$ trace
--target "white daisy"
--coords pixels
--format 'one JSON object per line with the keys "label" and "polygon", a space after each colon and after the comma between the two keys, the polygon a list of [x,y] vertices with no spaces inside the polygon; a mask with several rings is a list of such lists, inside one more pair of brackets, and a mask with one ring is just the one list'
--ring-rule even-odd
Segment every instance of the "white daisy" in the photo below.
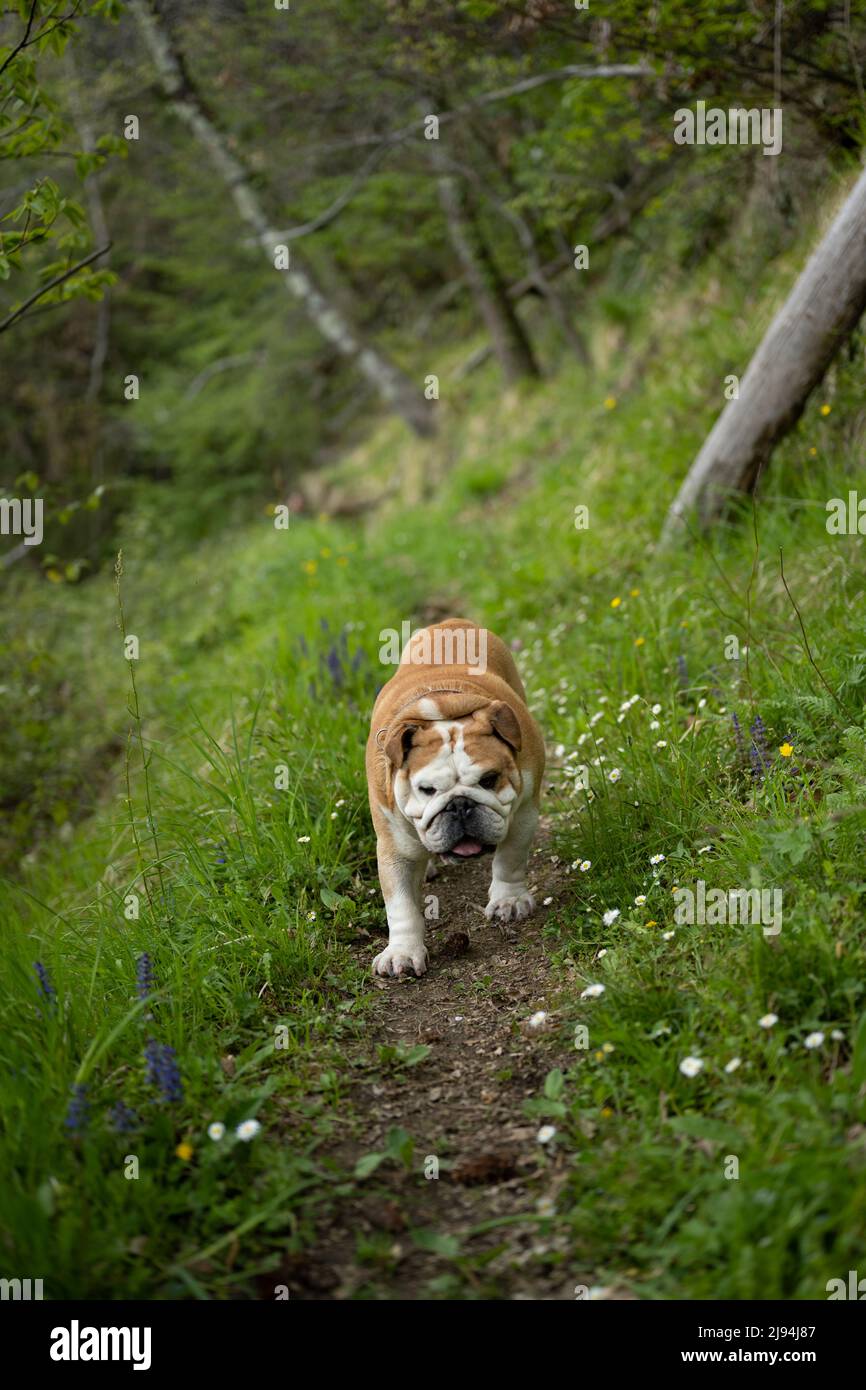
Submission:
{"label": "white daisy", "polygon": [[837,1029],[833,1029],[831,1033],[831,1039],[838,1042],[844,1040],[844,1035],[842,1031]]}
{"label": "white daisy", "polygon": [[609,926],[613,924],[620,915],[620,909],[608,909],[603,915],[602,919],[605,926]]}
{"label": "white daisy", "polygon": [[586,987],[582,992],[580,996],[581,999],[592,998],[598,998],[605,992],[605,988],[604,984],[597,983]]}
{"label": "white daisy", "polygon": [[650,857],[650,864],[654,866],[664,862],[665,858],[664,854],[659,853]]}
{"label": "white daisy", "polygon": [[528,1026],[533,1029],[537,1029],[543,1026],[547,1019],[547,1013],[544,1011],[537,1011],[528,1019]]}
{"label": "white daisy", "polygon": [[758,1020],[758,1024],[761,1028],[768,1029],[772,1028],[778,1021],[778,1016],[773,1013],[767,1013]]}
{"label": "white daisy", "polygon": [[819,1048],[823,1043],[825,1039],[824,1033],[820,1031],[814,1031],[807,1036],[804,1041],[804,1046],[811,1050]]}
{"label": "white daisy", "polygon": [[731,1074],[739,1068],[741,1064],[741,1059],[738,1057],[734,1057],[725,1065],[724,1069],[726,1073]]}
{"label": "white daisy", "polygon": [[617,768],[613,768],[608,774],[608,780],[613,783],[615,783],[619,781],[621,777],[621,771]]}
{"label": "white daisy", "polygon": [[608,952],[607,948],[603,948],[598,951],[597,955],[597,959],[603,958]]}
{"label": "white daisy", "polygon": [[551,1142],[557,1133],[556,1128],[552,1125],[548,1124],[541,1127],[538,1132],[536,1138],[539,1144],[545,1145]]}
{"label": "white daisy", "polygon": [[307,835],[308,836],[302,836],[297,838],[297,843],[301,844],[310,843],[311,837]]}
{"label": "white daisy", "polygon": [[657,715],[661,713],[662,709],[661,704],[657,703],[652,706],[652,711],[653,715]]}
{"label": "white daisy", "polygon": [[666,941],[671,940],[676,933],[672,930],[662,933],[662,939]]}
{"label": "white daisy", "polygon": [[243,1142],[249,1142],[261,1131],[261,1123],[254,1119],[250,1119],[243,1122],[237,1126],[235,1132],[237,1138]]}
{"label": "white daisy", "polygon": [[646,895],[640,894],[635,897],[634,902],[635,906],[641,906],[645,904],[646,900]]}
{"label": "white daisy", "polygon": [[225,1136],[225,1125],[221,1122],[213,1122],[208,1126],[207,1133],[210,1139],[214,1141],[219,1141]]}
{"label": "white daisy", "polygon": [[657,731],[661,726],[659,720],[651,720],[649,727],[651,731]]}
{"label": "white daisy", "polygon": [[657,749],[663,749],[667,747],[667,741],[663,740],[658,740],[655,745]]}
{"label": "white daisy", "polygon": [[704,1067],[704,1061],[694,1056],[688,1056],[680,1062],[679,1069],[682,1074],[690,1078],[696,1077]]}
{"label": "white daisy", "polygon": [[536,1210],[539,1216],[543,1218],[551,1217],[555,1211],[555,1202],[549,1197],[541,1197],[536,1202]]}

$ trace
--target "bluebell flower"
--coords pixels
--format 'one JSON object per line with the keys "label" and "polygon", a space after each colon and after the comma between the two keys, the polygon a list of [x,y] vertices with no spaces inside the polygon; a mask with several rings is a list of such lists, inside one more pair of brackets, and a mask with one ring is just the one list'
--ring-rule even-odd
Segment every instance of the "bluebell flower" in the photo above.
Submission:
{"label": "bluebell flower", "polygon": [[136,1129],[140,1123],[138,1115],[121,1100],[114,1104],[109,1113],[109,1117],[112,1128],[118,1133],[128,1133]]}
{"label": "bluebell flower", "polygon": [[180,1102],[183,1098],[182,1082],[176,1059],[176,1051],[170,1046],[149,1038],[145,1048],[146,1070],[147,1081],[159,1090],[164,1100],[170,1103]]}
{"label": "bluebell flower", "polygon": [[41,962],[37,961],[34,964],[34,969],[39,981],[41,993],[45,999],[52,1003],[56,1000],[56,991],[51,982],[46,969]]}
{"label": "bluebell flower", "polygon": [[72,1086],[70,1099],[64,1123],[70,1134],[77,1135],[83,1132],[88,1126],[90,1111],[86,1085],[79,1083]]}
{"label": "bluebell flower", "polygon": [[151,958],[148,953],[141,953],[136,962],[136,974],[137,994],[140,999],[147,999],[153,990],[154,980]]}

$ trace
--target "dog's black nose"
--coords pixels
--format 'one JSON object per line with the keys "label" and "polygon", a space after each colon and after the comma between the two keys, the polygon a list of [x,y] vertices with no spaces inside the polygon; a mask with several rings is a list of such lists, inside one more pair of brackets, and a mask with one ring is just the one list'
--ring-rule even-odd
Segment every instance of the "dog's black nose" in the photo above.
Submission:
{"label": "dog's black nose", "polygon": [[455,813],[460,815],[461,819],[465,820],[467,816],[475,807],[473,800],[467,797],[460,796],[452,799],[449,805],[449,809]]}

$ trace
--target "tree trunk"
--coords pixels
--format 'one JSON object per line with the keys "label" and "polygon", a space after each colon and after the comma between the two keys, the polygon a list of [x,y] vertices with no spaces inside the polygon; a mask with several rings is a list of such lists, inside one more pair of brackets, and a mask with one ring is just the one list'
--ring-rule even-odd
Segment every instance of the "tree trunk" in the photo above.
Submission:
{"label": "tree trunk", "polygon": [[[246,167],[230,150],[226,139],[213,121],[187,75],[181,56],[175,51],[162,19],[148,0],[129,0],[129,6],[143,35],[172,108],[193,132],[223,179],[245,224],[251,229],[272,266],[280,235],[272,229]],[[311,270],[293,248],[289,269],[277,272],[285,288],[296,298],[324,338],[333,344],[344,357],[351,358],[391,409],[423,437],[436,431],[431,408],[406,375],[376,348],[365,342],[346,316],[320,289]]]}
{"label": "tree trunk", "polygon": [[696,458],[669,512],[661,539],[669,540],[686,514],[694,510],[703,526],[720,512],[732,491],[751,490],[776,445],[799,419],[811,391],[820,382],[837,351],[856,326],[866,307],[866,174],[864,170],[819,246],[813,253],[781,310],[777,313],[740,383],[739,398],[727,402]]}
{"label": "tree trunk", "polygon": [[[525,377],[537,377],[539,373],[532,349],[483,234],[463,180],[449,171],[447,163],[435,139],[428,142],[430,159],[437,176],[437,187],[451,242],[491,339],[492,348],[502,367],[507,381],[513,383]],[[421,101],[422,112],[438,109]]]}

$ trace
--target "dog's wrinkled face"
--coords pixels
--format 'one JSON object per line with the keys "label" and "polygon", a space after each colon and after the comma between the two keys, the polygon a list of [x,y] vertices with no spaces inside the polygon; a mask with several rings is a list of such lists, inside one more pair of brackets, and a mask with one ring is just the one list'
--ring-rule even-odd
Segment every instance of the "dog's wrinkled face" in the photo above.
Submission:
{"label": "dog's wrinkled face", "polygon": [[414,827],[424,847],[454,864],[494,848],[506,836],[512,811],[521,787],[521,777],[513,755],[521,743],[518,723],[512,711],[500,702],[494,702],[471,715],[452,720],[444,719],[405,724],[389,745],[389,754],[400,769],[395,774],[394,793],[398,808]]}

